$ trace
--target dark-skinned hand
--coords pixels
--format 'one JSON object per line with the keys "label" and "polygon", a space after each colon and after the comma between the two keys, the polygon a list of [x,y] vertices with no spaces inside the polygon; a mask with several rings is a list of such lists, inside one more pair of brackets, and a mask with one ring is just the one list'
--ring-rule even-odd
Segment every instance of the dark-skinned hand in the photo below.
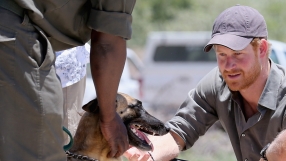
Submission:
{"label": "dark-skinned hand", "polygon": [[117,113],[114,118],[107,122],[105,120],[105,122],[101,120],[100,125],[101,130],[111,149],[111,150],[108,155],[108,157],[118,157],[122,155],[129,147],[127,131],[125,125],[124,125],[122,120]]}

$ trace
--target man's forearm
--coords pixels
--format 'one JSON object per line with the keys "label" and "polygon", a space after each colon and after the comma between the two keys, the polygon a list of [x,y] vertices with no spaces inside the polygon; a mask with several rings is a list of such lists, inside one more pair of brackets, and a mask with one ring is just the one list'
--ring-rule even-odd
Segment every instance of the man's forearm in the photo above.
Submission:
{"label": "man's forearm", "polygon": [[[126,41],[120,37],[94,31],[93,30],[91,38],[91,47],[90,60],[92,76],[96,87],[97,98],[99,102],[99,106],[104,107],[101,111],[102,118],[110,118],[110,116],[115,115],[115,110],[111,108],[112,107],[115,107],[115,101],[119,83],[120,79],[123,69],[126,58]],[[108,115],[109,117],[103,117]],[[110,108],[105,108],[109,106]]]}
{"label": "man's forearm", "polygon": [[153,152],[151,152],[152,157],[153,155],[154,160],[159,161],[163,161],[170,160],[176,157],[177,157],[180,152],[179,147],[173,137],[173,136],[169,133],[163,136],[150,136],[148,137],[153,144],[154,148]]}

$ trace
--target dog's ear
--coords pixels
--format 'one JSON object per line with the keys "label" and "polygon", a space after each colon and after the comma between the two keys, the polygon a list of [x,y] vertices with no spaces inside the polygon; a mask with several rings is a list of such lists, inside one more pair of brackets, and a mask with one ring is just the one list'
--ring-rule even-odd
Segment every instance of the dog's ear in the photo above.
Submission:
{"label": "dog's ear", "polygon": [[88,112],[92,113],[96,113],[97,112],[99,108],[97,99],[93,99],[95,100],[92,100],[88,103],[83,106],[82,109]]}
{"label": "dog's ear", "polygon": [[80,117],[82,117],[83,116],[85,112],[83,111],[79,112],[77,112]]}

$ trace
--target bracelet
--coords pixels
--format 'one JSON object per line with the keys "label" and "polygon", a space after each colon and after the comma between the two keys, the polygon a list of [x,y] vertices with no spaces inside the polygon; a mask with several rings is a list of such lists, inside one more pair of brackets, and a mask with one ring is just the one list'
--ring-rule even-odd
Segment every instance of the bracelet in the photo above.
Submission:
{"label": "bracelet", "polygon": [[266,156],[266,151],[270,145],[270,143],[269,143],[261,150],[260,154],[262,159],[265,159],[263,160],[268,161],[268,160]]}
{"label": "bracelet", "polygon": [[155,161],[153,157],[149,151],[148,153],[152,159],[154,161]]}

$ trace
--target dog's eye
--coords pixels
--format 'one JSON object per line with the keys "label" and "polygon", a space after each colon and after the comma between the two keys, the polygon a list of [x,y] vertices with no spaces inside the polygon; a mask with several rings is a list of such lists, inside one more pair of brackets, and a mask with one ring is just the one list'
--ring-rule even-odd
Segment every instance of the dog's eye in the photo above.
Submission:
{"label": "dog's eye", "polygon": [[128,106],[132,108],[137,107],[141,107],[142,106],[142,102],[138,100],[137,99],[136,103],[130,105]]}
{"label": "dog's eye", "polygon": [[123,111],[120,111],[120,114],[123,114]]}
{"label": "dog's eye", "polygon": [[137,105],[138,106],[142,106],[142,102],[138,100]]}

